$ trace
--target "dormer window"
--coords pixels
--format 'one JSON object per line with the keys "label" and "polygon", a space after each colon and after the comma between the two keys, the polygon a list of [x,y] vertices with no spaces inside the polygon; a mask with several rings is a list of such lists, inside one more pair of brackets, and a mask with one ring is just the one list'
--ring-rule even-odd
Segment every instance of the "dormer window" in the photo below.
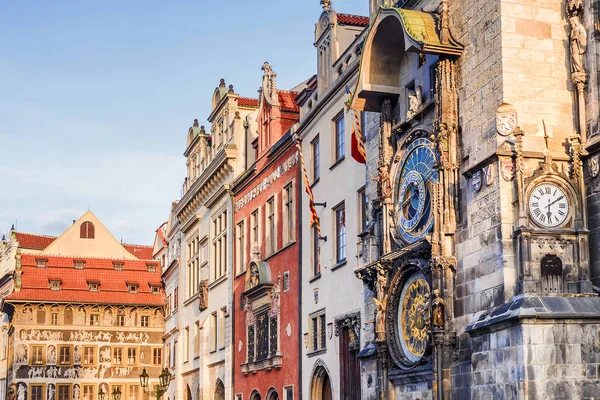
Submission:
{"label": "dormer window", "polygon": [[148,263],[146,264],[147,268],[147,271],[150,272],[156,272],[157,266],[157,264],[155,263]]}
{"label": "dormer window", "polygon": [[84,221],[80,227],[80,238],[87,239],[94,239],[95,237],[95,230],[94,226],[91,222],[87,221],[85,223]]}
{"label": "dormer window", "polygon": [[139,284],[135,283],[127,283],[129,293],[133,293],[134,294],[138,293]]}
{"label": "dormer window", "polygon": [[85,260],[73,260],[74,266],[74,268],[79,270],[83,270],[85,265]]}
{"label": "dormer window", "polygon": [[123,271],[124,262],[119,262],[113,261],[113,266],[115,271]]}
{"label": "dormer window", "polygon": [[56,291],[60,290],[62,281],[59,279],[50,279],[49,281],[50,289]]}
{"label": "dormer window", "polygon": [[158,285],[150,285],[152,293],[153,294],[160,294],[160,286]]}
{"label": "dormer window", "polygon": [[47,259],[37,258],[35,259],[36,263],[36,266],[39,268],[46,268],[46,264],[48,260]]}
{"label": "dormer window", "polygon": [[92,282],[93,281],[87,281],[88,285],[89,291],[94,292],[98,292],[99,290],[100,283],[96,281]]}

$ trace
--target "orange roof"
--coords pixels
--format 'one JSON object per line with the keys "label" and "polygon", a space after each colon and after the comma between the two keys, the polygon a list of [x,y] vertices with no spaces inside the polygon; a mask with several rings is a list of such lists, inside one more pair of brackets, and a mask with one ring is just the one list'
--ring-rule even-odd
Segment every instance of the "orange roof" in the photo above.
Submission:
{"label": "orange roof", "polygon": [[280,110],[283,111],[299,113],[299,107],[296,101],[297,96],[298,98],[299,93],[290,91],[280,90],[278,92],[278,98],[280,105]]}
{"label": "orange roof", "polygon": [[128,244],[123,244],[123,247],[129,252],[138,258],[144,260],[151,260],[153,256],[153,247],[151,246],[140,245]]}
{"label": "orange roof", "polygon": [[49,246],[56,238],[56,237],[41,235],[31,234],[27,233],[15,232],[16,238],[19,244],[19,247],[29,249],[42,250]]}
{"label": "orange roof", "polygon": [[258,106],[258,99],[254,98],[242,97],[238,97],[238,106],[242,107],[246,107],[257,108]]}
{"label": "orange roof", "polygon": [[[137,260],[122,260],[87,258],[83,269],[75,269],[73,261],[81,259],[74,257],[52,256],[42,256],[47,260],[45,268],[37,267],[36,259],[40,255],[24,254],[21,258],[22,273],[21,278],[21,290],[4,297],[5,302],[18,301],[64,302],[130,305],[146,305],[159,306],[164,304],[164,294],[152,294],[150,285],[155,286],[161,286],[161,271],[157,262],[155,272],[149,272],[145,261]],[[60,290],[50,290],[49,281],[61,280]],[[130,293],[126,283],[139,283],[137,293]],[[93,292],[88,289],[88,282],[99,282],[99,291]],[[123,270],[118,271],[114,269],[113,261],[123,264]]]}
{"label": "orange roof", "polygon": [[368,26],[370,21],[368,17],[361,16],[348,14],[344,14],[338,13],[337,16],[337,21],[339,24],[357,26],[365,27]]}

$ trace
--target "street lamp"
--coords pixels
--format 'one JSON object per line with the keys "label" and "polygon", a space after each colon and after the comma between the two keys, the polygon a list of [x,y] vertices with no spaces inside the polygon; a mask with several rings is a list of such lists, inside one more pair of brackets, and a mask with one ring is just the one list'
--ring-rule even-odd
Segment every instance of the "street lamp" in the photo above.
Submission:
{"label": "street lamp", "polygon": [[98,400],[107,400],[107,393],[103,391],[103,390],[101,387],[98,393]]}
{"label": "street lamp", "polygon": [[[145,368],[144,368],[142,373],[139,376],[140,380],[140,384],[145,394],[156,397],[157,400],[167,391],[171,379],[171,375],[167,368],[164,368],[159,376],[159,384],[156,390],[152,391],[150,390],[146,390],[149,384],[149,376]],[[121,400],[119,399],[112,399],[115,400]]]}
{"label": "street lamp", "polygon": [[112,400],[120,400],[121,398],[121,391],[119,387],[115,386],[112,393]]}

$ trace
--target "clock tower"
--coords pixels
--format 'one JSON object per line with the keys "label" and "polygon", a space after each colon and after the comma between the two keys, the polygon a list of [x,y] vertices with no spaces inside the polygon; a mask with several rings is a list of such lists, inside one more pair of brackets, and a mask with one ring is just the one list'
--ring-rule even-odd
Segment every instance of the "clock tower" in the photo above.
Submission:
{"label": "clock tower", "polygon": [[366,112],[367,190],[371,203],[371,222],[360,236],[361,258],[356,274],[364,283],[365,319],[372,315],[372,325],[367,325],[361,352],[363,379],[379,383],[363,389],[363,397],[407,399],[535,398],[587,398],[600,392],[597,350],[600,327],[600,300],[590,280],[590,240],[583,170],[587,144],[585,92],[587,78],[585,57],[587,9],[584,1],[555,2],[442,0],[438,2],[411,0],[400,2],[382,2],[371,15],[371,26],[365,39],[352,108]]}

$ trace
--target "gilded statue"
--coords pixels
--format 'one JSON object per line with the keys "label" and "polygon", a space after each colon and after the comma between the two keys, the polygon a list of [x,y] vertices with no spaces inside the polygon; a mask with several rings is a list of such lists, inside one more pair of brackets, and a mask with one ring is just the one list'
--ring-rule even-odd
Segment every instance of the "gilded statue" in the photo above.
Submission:
{"label": "gilded statue", "polygon": [[387,300],[388,296],[386,295],[381,301],[376,298],[373,299],[377,307],[376,309],[375,324],[375,330],[376,336],[378,341],[382,341],[385,340],[386,311],[387,305]]}
{"label": "gilded statue", "polygon": [[386,198],[392,196],[392,190],[388,172],[386,166],[380,165],[378,168],[378,176],[372,179],[379,183],[379,194],[381,198]]}
{"label": "gilded statue", "polygon": [[433,330],[445,330],[445,310],[446,306],[445,302],[441,297],[439,289],[434,289],[432,295],[433,293],[433,299],[431,305],[432,318]]}

